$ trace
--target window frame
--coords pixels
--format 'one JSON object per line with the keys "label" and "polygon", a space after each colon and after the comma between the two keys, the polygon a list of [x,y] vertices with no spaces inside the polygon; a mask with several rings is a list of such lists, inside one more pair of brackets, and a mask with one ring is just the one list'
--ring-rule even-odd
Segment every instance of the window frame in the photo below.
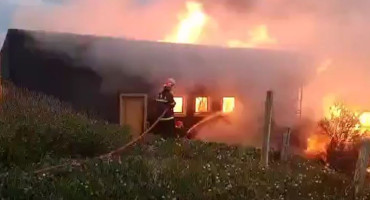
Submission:
{"label": "window frame", "polygon": [[[231,113],[235,111],[236,105],[236,97],[234,96],[222,96],[221,101],[221,112],[224,113]],[[234,107],[232,111],[230,112],[224,112],[224,99],[226,98],[233,98],[234,100]]]}
{"label": "window frame", "polygon": [[182,98],[182,112],[176,112],[174,111],[175,118],[176,117],[182,117],[186,116],[187,112],[187,105],[186,96],[184,95],[175,95],[174,97],[174,101],[177,98]]}
{"label": "window frame", "polygon": [[[207,115],[212,112],[211,109],[211,97],[209,96],[195,96],[194,99],[194,106],[193,104],[194,108],[193,106],[194,110],[194,116],[202,116]],[[205,112],[196,112],[196,107],[197,103],[196,102],[197,98],[206,98],[207,100],[207,111]]]}

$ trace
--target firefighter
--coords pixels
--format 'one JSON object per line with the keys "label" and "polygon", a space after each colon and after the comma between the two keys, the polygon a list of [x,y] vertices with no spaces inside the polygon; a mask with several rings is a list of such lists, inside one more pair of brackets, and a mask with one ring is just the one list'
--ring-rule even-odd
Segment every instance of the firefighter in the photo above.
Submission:
{"label": "firefighter", "polygon": [[175,121],[173,108],[175,107],[176,103],[173,96],[172,92],[172,88],[173,88],[175,84],[175,80],[171,78],[169,78],[165,84],[164,83],[163,89],[158,95],[156,100],[158,108],[158,115],[160,115],[165,111],[163,110],[168,109],[167,111],[162,118],[160,118],[156,128],[157,130],[157,134],[161,134],[166,138],[171,137],[175,137]]}

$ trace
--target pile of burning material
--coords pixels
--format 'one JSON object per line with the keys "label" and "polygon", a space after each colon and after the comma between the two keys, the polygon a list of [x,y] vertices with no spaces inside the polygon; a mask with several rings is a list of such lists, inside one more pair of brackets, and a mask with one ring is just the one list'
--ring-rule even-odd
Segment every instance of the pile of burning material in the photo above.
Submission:
{"label": "pile of burning material", "polygon": [[330,108],[330,116],[326,117],[318,123],[317,129],[316,133],[310,136],[307,141],[306,155],[320,159],[328,164],[331,168],[348,173],[353,173],[358,155],[358,151],[361,140],[365,137],[369,136],[369,127],[370,113],[364,112],[365,113],[360,113],[353,111],[341,103],[337,103]]}

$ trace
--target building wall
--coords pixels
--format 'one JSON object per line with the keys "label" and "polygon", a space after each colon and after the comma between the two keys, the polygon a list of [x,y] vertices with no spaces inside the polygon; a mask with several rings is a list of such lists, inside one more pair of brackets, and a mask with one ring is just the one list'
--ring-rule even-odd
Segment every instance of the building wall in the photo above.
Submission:
{"label": "building wall", "polygon": [[[188,104],[197,96],[210,96],[212,100],[219,101],[222,96],[235,96],[241,101],[246,103],[245,112],[251,120],[258,121],[263,111],[265,94],[268,89],[277,90],[275,112],[283,123],[288,123],[282,118],[290,119],[295,113],[297,96],[299,75],[295,75],[289,69],[299,64],[288,56],[276,52],[229,50],[206,47],[171,45],[161,45],[154,43],[124,41],[76,36],[63,36],[65,40],[68,51],[51,50],[50,41],[57,42],[61,36],[43,37],[49,46],[45,49],[40,43],[40,37],[35,37],[32,32],[17,30],[9,30],[2,52],[2,76],[12,81],[18,86],[52,95],[63,101],[71,103],[76,109],[91,112],[99,117],[114,123],[119,123],[119,93],[146,93],[149,97],[149,111],[148,115],[150,122],[155,119],[155,108],[153,99],[160,90],[164,79],[171,76],[179,80],[174,95],[187,94]],[[108,45],[109,49],[119,53],[115,56],[104,55],[102,59],[100,52],[91,52],[92,47],[100,42],[99,47]],[[202,117],[193,117],[194,110],[193,106],[187,106],[187,117],[183,119],[188,128]],[[97,60],[80,61],[87,54]],[[220,110],[220,104],[213,103],[213,110]],[[113,45],[117,43],[123,43],[118,46]]]}

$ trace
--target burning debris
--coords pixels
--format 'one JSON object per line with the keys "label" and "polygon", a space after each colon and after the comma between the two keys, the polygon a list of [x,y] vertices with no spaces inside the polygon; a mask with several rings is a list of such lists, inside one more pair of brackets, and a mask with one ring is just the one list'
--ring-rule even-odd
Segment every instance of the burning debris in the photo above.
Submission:
{"label": "burning debris", "polygon": [[307,139],[307,147],[305,151],[306,155],[309,157],[318,157],[323,160],[326,160],[326,154],[327,148],[330,142],[330,138],[328,135],[320,134],[314,134]]}

